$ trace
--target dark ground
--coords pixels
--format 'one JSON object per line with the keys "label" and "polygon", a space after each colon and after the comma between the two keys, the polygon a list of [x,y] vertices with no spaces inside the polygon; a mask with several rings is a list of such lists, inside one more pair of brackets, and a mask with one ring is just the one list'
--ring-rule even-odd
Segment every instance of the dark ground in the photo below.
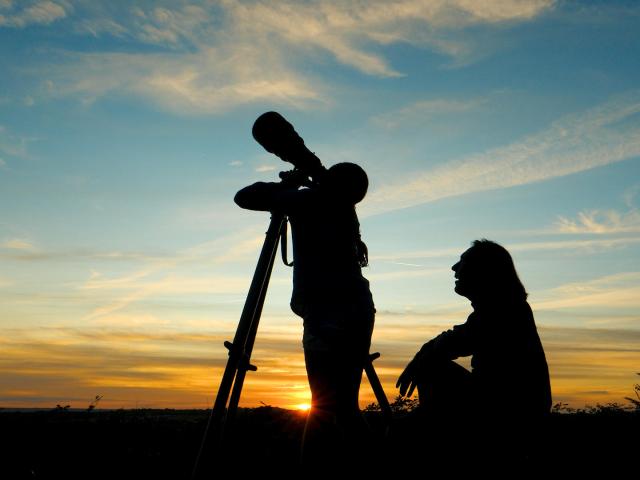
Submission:
{"label": "dark ground", "polygon": [[[0,410],[0,427],[2,435],[0,479],[129,479],[189,478],[208,415],[207,411],[154,410],[34,411],[13,412]],[[484,470],[503,469],[519,479],[523,473],[542,473],[561,470],[575,473],[603,470],[608,472],[630,470],[629,478],[637,478],[639,461],[640,409],[634,412],[613,408],[601,407],[576,413],[554,413],[543,427],[538,453],[519,457],[502,449],[482,458]],[[375,447],[361,459],[363,465],[371,465],[374,475],[391,469],[392,476],[406,477],[414,470],[423,471],[425,465],[468,472],[476,471],[478,457],[473,455],[484,442],[473,432],[450,432],[450,439],[439,442],[437,447],[423,442],[434,431],[403,412],[398,413],[392,431],[386,441],[382,438],[381,418],[377,412],[366,412],[367,418],[377,439]],[[215,464],[240,473],[239,478],[246,478],[242,473],[261,472],[295,473],[305,417],[303,413],[268,407],[240,409],[230,450],[221,455]]]}

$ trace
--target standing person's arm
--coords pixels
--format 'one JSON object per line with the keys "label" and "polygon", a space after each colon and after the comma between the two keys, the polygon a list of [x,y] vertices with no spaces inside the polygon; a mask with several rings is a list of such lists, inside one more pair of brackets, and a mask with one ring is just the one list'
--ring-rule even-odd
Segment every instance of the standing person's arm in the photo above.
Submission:
{"label": "standing person's arm", "polygon": [[304,189],[300,190],[296,187],[278,182],[258,182],[243,188],[237,192],[234,198],[235,203],[242,208],[251,210],[262,211],[275,211],[287,214],[294,212],[303,207],[311,193],[308,189]]}

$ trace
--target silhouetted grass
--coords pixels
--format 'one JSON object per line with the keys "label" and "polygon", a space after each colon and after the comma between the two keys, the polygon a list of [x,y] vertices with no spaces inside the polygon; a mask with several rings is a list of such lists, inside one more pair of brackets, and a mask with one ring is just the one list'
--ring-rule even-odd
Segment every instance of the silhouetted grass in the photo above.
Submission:
{"label": "silhouetted grass", "polygon": [[[3,440],[0,478],[15,479],[98,479],[185,479],[189,477],[209,414],[207,410],[70,410],[63,407],[48,411],[0,412],[0,427]],[[580,409],[570,409],[561,404],[556,405],[547,424],[541,426],[534,454],[523,454],[515,449],[495,452],[481,457],[483,468],[491,470],[501,467],[543,474],[560,469],[573,472],[604,468],[610,471],[625,468],[637,469],[638,437],[640,430],[640,396],[637,400],[628,397],[628,404],[613,403]],[[389,438],[382,439],[383,426],[380,414],[372,404],[364,412],[376,440],[370,456],[362,459],[363,464],[400,469],[404,472],[421,471],[428,466],[472,470],[479,469],[478,457],[469,456],[486,440],[488,434],[453,426],[444,435],[429,424],[420,423],[411,414],[417,402],[397,399],[393,403],[396,419]],[[240,409],[220,465],[233,466],[244,473],[291,472],[296,471],[305,419],[304,413],[265,406],[251,409]],[[635,393],[640,394],[640,386],[635,385]]]}

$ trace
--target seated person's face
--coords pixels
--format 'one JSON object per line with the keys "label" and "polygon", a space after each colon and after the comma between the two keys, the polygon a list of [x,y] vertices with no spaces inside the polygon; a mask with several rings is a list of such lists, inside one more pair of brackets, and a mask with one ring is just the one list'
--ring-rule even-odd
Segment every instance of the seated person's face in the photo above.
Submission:
{"label": "seated person's face", "polygon": [[459,295],[471,298],[477,289],[477,281],[476,276],[469,261],[469,250],[466,250],[461,256],[459,261],[451,267],[455,274],[454,276],[456,280],[454,289]]}

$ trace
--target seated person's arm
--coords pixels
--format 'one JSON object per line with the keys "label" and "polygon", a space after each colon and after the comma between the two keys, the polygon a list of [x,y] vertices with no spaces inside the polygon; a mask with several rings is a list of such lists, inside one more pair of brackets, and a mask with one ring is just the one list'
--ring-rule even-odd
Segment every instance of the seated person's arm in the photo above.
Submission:
{"label": "seated person's arm", "polygon": [[468,320],[465,324],[455,326],[450,330],[444,332],[439,335],[425,344],[409,363],[397,381],[396,385],[400,390],[401,395],[411,396],[417,384],[416,384],[419,373],[428,362],[436,360],[452,360],[459,357],[473,354],[473,338],[472,329],[473,327]]}
{"label": "seated person's arm", "polygon": [[425,344],[423,346],[416,356],[425,360],[429,359],[444,360],[453,360],[460,357],[472,355],[473,351],[473,337],[471,324],[467,323],[455,326],[451,329],[444,332],[439,335]]}

